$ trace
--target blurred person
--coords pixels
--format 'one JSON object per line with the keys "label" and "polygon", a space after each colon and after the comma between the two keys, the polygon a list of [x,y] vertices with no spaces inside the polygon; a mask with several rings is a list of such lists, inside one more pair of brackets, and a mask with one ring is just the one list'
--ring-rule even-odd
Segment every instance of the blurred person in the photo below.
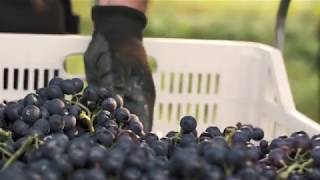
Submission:
{"label": "blurred person", "polygon": [[[146,53],[142,43],[143,31],[146,25],[147,21],[145,14],[148,2],[147,0],[97,0],[97,6],[92,7],[92,18],[94,26],[94,30],[91,41],[84,55],[86,76],[89,84],[99,87],[111,88],[114,92],[123,96],[125,101],[125,106],[129,108],[131,112],[137,114],[143,123],[145,131],[150,131],[152,127],[153,110],[155,101],[155,89],[151,72],[148,66]],[[0,0],[0,32],[29,33],[59,34],[68,33],[78,33],[79,17],[72,14],[72,8],[70,0]]]}

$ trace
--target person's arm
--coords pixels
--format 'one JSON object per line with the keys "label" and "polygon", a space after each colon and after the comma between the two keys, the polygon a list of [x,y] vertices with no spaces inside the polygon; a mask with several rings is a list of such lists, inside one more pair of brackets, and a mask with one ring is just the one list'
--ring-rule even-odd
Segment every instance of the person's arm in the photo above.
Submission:
{"label": "person's arm", "polygon": [[101,87],[106,87],[123,96],[125,101],[125,105],[133,113],[138,115],[143,123],[146,131],[150,131],[152,126],[154,102],[155,102],[155,87],[152,79],[152,75],[147,62],[147,56],[142,43],[143,31],[147,23],[147,19],[144,13],[147,1],[145,0],[101,0],[99,5],[92,7],[92,16],[94,27],[93,37],[85,54],[85,65],[87,81],[91,85]]}
{"label": "person's arm", "polygon": [[105,6],[125,6],[133,8],[145,13],[147,9],[148,4],[148,0],[96,0],[98,1],[98,5]]}

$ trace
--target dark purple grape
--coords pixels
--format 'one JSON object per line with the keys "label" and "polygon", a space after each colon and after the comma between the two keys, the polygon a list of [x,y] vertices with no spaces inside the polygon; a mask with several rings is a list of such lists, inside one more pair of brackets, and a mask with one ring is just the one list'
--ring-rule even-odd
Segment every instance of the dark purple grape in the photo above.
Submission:
{"label": "dark purple grape", "polygon": [[63,117],[57,114],[52,115],[49,119],[50,129],[50,130],[54,132],[59,132],[63,131],[63,130],[65,126],[65,121],[61,118]]}
{"label": "dark purple grape", "polygon": [[79,116],[81,112],[81,108],[80,107],[76,105],[73,105],[68,107],[69,115],[73,115],[76,119],[79,119]]}
{"label": "dark purple grape", "polygon": [[78,78],[73,78],[72,80],[74,87],[75,93],[80,93],[82,90],[84,86],[84,84],[82,80]]}
{"label": "dark purple grape", "polygon": [[185,116],[181,119],[180,124],[180,126],[183,132],[187,132],[185,133],[191,132],[196,129],[197,125],[197,121],[191,116]]}
{"label": "dark purple grape", "polygon": [[320,146],[318,146],[314,148],[311,150],[311,156],[315,164],[315,165],[320,166]]}
{"label": "dark purple grape", "polygon": [[69,79],[65,79],[67,80],[63,80],[60,85],[61,89],[64,94],[71,95],[76,93],[76,89],[73,81]]}
{"label": "dark purple grape", "polygon": [[130,114],[129,119],[129,121],[127,127],[128,129],[133,131],[136,134],[140,136],[142,135],[143,131],[143,125],[139,119],[138,116],[137,116],[134,114]]}
{"label": "dark purple grape", "polygon": [[37,106],[33,105],[29,105],[25,107],[22,112],[22,117],[23,121],[31,125],[37,120],[41,117],[41,113],[39,108]]}
{"label": "dark purple grape", "polygon": [[223,164],[225,161],[227,154],[227,149],[223,146],[211,143],[208,143],[205,150],[203,150],[203,155],[205,160],[209,163],[213,165],[223,165]]}
{"label": "dark purple grape", "polygon": [[247,134],[240,130],[237,130],[233,133],[232,138],[232,143],[235,144],[237,143],[244,144],[250,140],[250,139]]}
{"label": "dark purple grape", "polygon": [[56,85],[51,85],[53,86],[50,86],[46,89],[47,93],[48,100],[49,99],[53,99],[57,98],[62,99],[64,96],[62,89],[60,87]]}
{"label": "dark purple grape", "polygon": [[148,133],[145,134],[143,138],[147,144],[151,145],[153,142],[158,141],[159,141],[159,138],[156,134],[148,132]]}
{"label": "dark purple grape", "polygon": [[42,133],[39,133],[45,135],[49,133],[50,129],[50,125],[48,120],[44,118],[40,118],[42,119],[37,120],[33,125],[31,128],[31,129],[40,131]]}
{"label": "dark purple grape", "polygon": [[107,158],[102,162],[102,166],[104,170],[107,174],[108,175],[114,176],[119,175],[123,164],[124,158],[124,157],[121,151],[117,150],[113,150],[109,153],[113,155],[111,156],[107,156]]}
{"label": "dark purple grape", "polygon": [[113,133],[112,133],[108,130],[104,128],[105,129],[101,129],[95,133],[94,138],[98,143],[107,147],[110,147],[112,145],[115,138]]}
{"label": "dark purple grape", "polygon": [[29,125],[24,122],[25,121],[20,120],[16,120],[13,124],[12,129],[13,131],[15,136],[19,138],[20,137],[27,135],[29,130]]}
{"label": "dark purple grape", "polygon": [[192,133],[185,133],[181,135],[180,144],[181,147],[189,147],[196,146],[197,142],[197,140],[196,136]]}
{"label": "dark purple grape", "polygon": [[52,99],[54,100],[46,101],[44,105],[47,110],[48,110],[50,114],[54,114],[63,115],[65,114],[65,104],[62,100],[58,99]]}
{"label": "dark purple grape", "polygon": [[68,151],[68,154],[70,161],[75,167],[80,168],[84,167],[86,165],[88,158],[88,154],[89,152],[82,149],[73,149]]}
{"label": "dark purple grape", "polygon": [[168,153],[168,144],[167,144],[162,141],[154,141],[151,145],[150,143],[150,147],[154,150],[156,156],[158,156],[165,157]]}
{"label": "dark purple grape", "polygon": [[101,104],[101,108],[108,111],[113,114],[115,111],[117,107],[117,103],[115,99],[110,97],[110,98],[105,99]]}
{"label": "dark purple grape", "polygon": [[94,165],[97,164],[101,164],[104,159],[105,158],[106,158],[107,153],[108,153],[106,148],[104,146],[100,145],[97,145],[95,146],[91,148],[90,147],[89,156],[89,162]]}
{"label": "dark purple grape", "polygon": [[19,119],[20,116],[22,112],[23,106],[17,103],[12,103],[8,104],[5,110],[5,114],[8,120],[12,122],[18,119]]}
{"label": "dark purple grape", "polygon": [[245,156],[247,156],[247,160],[251,161],[252,162],[257,162],[259,160],[260,156],[261,153],[259,148],[252,144],[248,144],[247,147],[247,152],[246,150],[247,155]]}
{"label": "dark purple grape", "polygon": [[259,176],[258,172],[253,168],[249,167],[245,167],[247,168],[240,169],[239,173],[238,171],[238,175],[241,179],[250,180],[255,180],[260,179]]}
{"label": "dark purple grape", "polygon": [[210,134],[211,137],[220,136],[222,136],[222,134],[219,128],[215,126],[210,126],[212,127],[208,127],[206,130],[206,132]]}
{"label": "dark purple grape", "polygon": [[112,94],[111,90],[104,87],[101,87],[97,89],[97,93],[100,99],[104,99],[108,98],[112,96]]}
{"label": "dark purple grape", "polygon": [[106,180],[106,178],[104,172],[99,168],[92,168],[94,169],[89,169],[86,174],[86,179],[91,180]]}
{"label": "dark purple grape", "polygon": [[64,174],[71,174],[74,169],[74,168],[71,163],[68,156],[66,154],[62,154],[64,155],[55,156],[52,163],[53,163],[54,167],[60,172],[62,172]]}
{"label": "dark purple grape", "polygon": [[48,110],[43,106],[40,107],[41,118],[49,118],[50,114]]}
{"label": "dark purple grape", "polygon": [[61,133],[57,133],[50,136],[48,136],[44,138],[45,142],[44,144],[40,146],[40,149],[43,155],[48,158],[53,159],[58,157],[56,156],[60,156],[64,152],[68,145],[69,141],[69,139],[65,134]]}
{"label": "dark purple grape", "polygon": [[303,180],[304,179],[302,174],[293,172],[289,174],[288,180]]}
{"label": "dark purple grape", "polygon": [[306,172],[306,178],[309,180],[316,180],[320,179],[320,169],[318,168],[312,168],[311,170]]}
{"label": "dark purple grape", "polygon": [[117,94],[113,96],[113,98],[116,102],[117,106],[117,108],[123,107],[124,103],[123,97],[121,95]]}
{"label": "dark purple grape", "polygon": [[275,170],[278,170],[274,167],[268,166],[264,166],[261,173],[262,176],[268,178],[266,179],[271,180],[276,179],[277,175],[277,171]]}
{"label": "dark purple grape", "polygon": [[278,167],[282,167],[286,161],[287,158],[286,155],[282,149],[278,148],[274,149],[273,148],[270,152],[268,157],[273,166]]}
{"label": "dark purple grape", "polygon": [[66,115],[62,116],[62,121],[64,121],[65,127],[64,125],[64,130],[68,130],[73,129],[76,127],[76,118],[72,115]]}
{"label": "dark purple grape", "polygon": [[308,149],[311,147],[311,141],[308,135],[304,133],[300,133],[294,136],[293,137],[293,146],[297,149],[307,150]]}
{"label": "dark purple grape", "polygon": [[39,97],[37,94],[31,93],[27,95],[26,95],[24,99],[24,106],[33,105],[38,106],[40,103],[38,99]]}
{"label": "dark purple grape", "polygon": [[111,116],[109,112],[104,110],[102,111],[101,111],[97,114],[95,118],[94,123],[100,125],[104,124],[106,121],[110,120],[110,116]]}
{"label": "dark purple grape", "polygon": [[59,86],[60,86],[63,80],[63,79],[59,77],[55,77],[49,81],[49,86],[54,86],[52,85]]}
{"label": "dark purple grape", "polygon": [[232,148],[227,152],[226,161],[230,164],[231,164],[235,167],[240,167],[244,165],[246,157],[246,153],[243,147],[241,146],[236,146]]}
{"label": "dark purple grape", "polygon": [[117,121],[117,122],[121,124],[122,123],[127,123],[129,120],[130,113],[128,109],[123,107],[121,107],[117,109],[115,113],[115,118]]}
{"label": "dark purple grape", "polygon": [[84,98],[89,101],[96,101],[98,100],[98,96],[97,92],[95,88],[91,86],[87,86],[84,90],[83,95]]}
{"label": "dark purple grape", "polygon": [[121,177],[120,177],[121,179],[130,180],[140,180],[142,175],[142,173],[139,169],[133,168],[127,168],[121,173]]}
{"label": "dark purple grape", "polygon": [[36,94],[38,94],[42,100],[47,100],[48,99],[47,88],[40,88],[36,90]]}
{"label": "dark purple grape", "polygon": [[253,140],[258,141],[263,139],[264,137],[264,131],[260,128],[253,128],[252,130],[251,137]]}

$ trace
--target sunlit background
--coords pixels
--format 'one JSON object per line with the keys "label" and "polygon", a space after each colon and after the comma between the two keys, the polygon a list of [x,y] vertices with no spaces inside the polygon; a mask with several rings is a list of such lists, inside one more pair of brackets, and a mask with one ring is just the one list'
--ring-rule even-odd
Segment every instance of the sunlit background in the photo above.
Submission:
{"label": "sunlit background", "polygon": [[[218,39],[237,40],[262,42],[273,46],[275,19],[279,1],[277,0],[217,0],[151,0],[147,14],[148,18],[148,25],[145,31],[145,37],[185,38],[210,39]],[[298,110],[320,123],[320,92],[319,85],[320,63],[320,50],[319,46],[320,34],[320,0],[292,0],[289,11],[286,26],[286,38],[284,52],[284,56],[290,83]],[[73,0],[73,9],[75,13],[81,16],[81,34],[91,34],[92,30],[92,25],[90,15],[92,0]],[[78,64],[76,70],[80,71],[84,70],[82,64]]]}

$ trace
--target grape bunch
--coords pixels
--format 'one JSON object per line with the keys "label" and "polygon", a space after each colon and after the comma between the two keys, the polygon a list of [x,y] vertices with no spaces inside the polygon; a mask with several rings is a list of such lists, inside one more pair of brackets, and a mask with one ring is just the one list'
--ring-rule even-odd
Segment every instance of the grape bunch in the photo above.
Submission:
{"label": "grape bunch", "polygon": [[90,86],[84,87],[83,81],[77,78],[65,80],[57,77],[49,81],[48,87],[39,89],[19,100],[7,102],[0,105],[0,180],[7,180],[129,180],[258,180],[288,179],[293,180],[320,180],[320,134],[310,137],[306,132],[300,131],[294,133],[289,136],[282,136],[270,141],[264,140],[264,131],[258,127],[239,123],[222,130],[215,126],[208,127],[204,132],[198,133],[196,119],[191,116],[183,116],[180,121],[180,130],[168,132],[163,138],[151,132],[145,132],[139,117],[126,108],[122,97],[114,93],[109,89]]}

